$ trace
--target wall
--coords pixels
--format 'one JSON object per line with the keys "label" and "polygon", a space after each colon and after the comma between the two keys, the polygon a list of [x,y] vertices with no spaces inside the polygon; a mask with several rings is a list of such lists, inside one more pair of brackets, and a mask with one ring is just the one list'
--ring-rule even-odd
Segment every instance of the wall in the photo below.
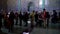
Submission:
{"label": "wall", "polygon": [[[36,11],[38,10],[42,10],[41,6],[42,7],[43,6],[39,5],[39,2],[41,1],[37,0],[8,0],[7,4],[8,6],[9,11],[10,9],[13,10],[20,10],[21,9],[23,11],[27,11],[27,8],[28,4],[30,1],[34,3],[34,5],[35,5],[33,9],[31,8],[32,10],[36,10]],[[48,11],[52,11],[54,9],[59,11],[60,9],[60,0],[52,0],[54,1],[50,0],[45,0],[46,3],[44,4],[46,4],[45,7],[47,10]]]}
{"label": "wall", "polygon": [[7,0],[0,0],[0,11],[2,9],[7,10]]}

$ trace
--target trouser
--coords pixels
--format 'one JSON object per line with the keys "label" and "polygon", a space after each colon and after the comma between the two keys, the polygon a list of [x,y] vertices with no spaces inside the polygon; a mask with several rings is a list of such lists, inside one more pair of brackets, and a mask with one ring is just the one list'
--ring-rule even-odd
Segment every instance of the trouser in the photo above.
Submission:
{"label": "trouser", "polygon": [[37,20],[39,19],[35,19],[36,24],[37,22]]}
{"label": "trouser", "polygon": [[33,30],[34,24],[34,19],[31,19],[31,27]]}
{"label": "trouser", "polygon": [[38,20],[38,23],[37,21],[36,26],[39,25],[41,28],[42,24],[42,20]]}
{"label": "trouser", "polygon": [[39,25],[41,28],[42,24],[42,20],[39,20]]}
{"label": "trouser", "polygon": [[9,31],[13,31],[14,23],[14,21],[11,21],[11,23],[9,27]]}
{"label": "trouser", "polygon": [[22,26],[22,19],[20,19],[20,26]]}
{"label": "trouser", "polygon": [[4,20],[4,27],[7,28],[7,22],[8,21]]}
{"label": "trouser", "polygon": [[56,18],[52,18],[51,20],[53,24],[54,22],[54,25],[57,21]]}
{"label": "trouser", "polygon": [[25,26],[28,26],[28,21],[27,23],[28,20],[23,21],[25,22]]}
{"label": "trouser", "polygon": [[1,32],[2,23],[0,21],[0,30]]}
{"label": "trouser", "polygon": [[47,28],[49,25],[49,18],[47,18]]}
{"label": "trouser", "polygon": [[12,33],[13,29],[13,25],[10,25],[9,28],[9,33],[11,31]]}
{"label": "trouser", "polygon": [[1,25],[0,27],[0,33],[1,31]]}
{"label": "trouser", "polygon": [[18,23],[18,19],[16,19],[16,26]]}
{"label": "trouser", "polygon": [[38,23],[37,21],[36,26],[38,26],[39,22]]}
{"label": "trouser", "polygon": [[47,23],[47,19],[44,19],[44,27],[46,27]]}
{"label": "trouser", "polygon": [[7,27],[9,30],[9,32],[12,32],[13,30],[14,24],[14,20],[9,20],[7,26]]}

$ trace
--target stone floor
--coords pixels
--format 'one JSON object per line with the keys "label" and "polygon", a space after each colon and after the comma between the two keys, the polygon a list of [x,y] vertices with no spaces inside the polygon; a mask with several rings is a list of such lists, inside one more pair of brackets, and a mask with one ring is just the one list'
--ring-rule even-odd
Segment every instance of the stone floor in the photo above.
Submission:
{"label": "stone floor", "polygon": [[[60,22],[58,25],[58,23],[56,24],[49,24],[49,28],[37,27],[35,27],[31,30],[33,31],[29,33],[31,34],[60,34],[60,28],[59,30],[60,26]],[[0,32],[2,34],[21,34],[19,33],[24,32],[22,31],[28,28],[30,29],[29,26],[27,27],[16,25],[14,25],[14,29],[13,30],[15,31],[11,32],[8,32],[8,29],[7,29],[3,27],[1,28],[2,32]]]}
{"label": "stone floor", "polygon": [[[30,33],[31,34],[60,34],[60,23],[52,24],[54,23],[49,23],[49,28],[38,27],[34,27]],[[19,34],[24,31],[24,30],[28,28],[30,31],[31,27],[30,29],[30,24],[29,22],[28,27],[24,27],[24,22],[23,24],[22,22],[23,26],[19,26],[19,22],[18,21],[18,25],[14,25],[13,32],[8,32],[8,29],[4,28],[4,26],[1,28],[2,32],[1,30],[0,34]],[[34,24],[35,24],[35,23],[34,22]]]}

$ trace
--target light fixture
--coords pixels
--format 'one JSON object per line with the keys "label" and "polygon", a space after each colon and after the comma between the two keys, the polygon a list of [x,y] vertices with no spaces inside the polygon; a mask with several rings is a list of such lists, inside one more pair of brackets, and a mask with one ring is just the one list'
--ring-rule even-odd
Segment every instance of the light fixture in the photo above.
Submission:
{"label": "light fixture", "polygon": [[42,5],[42,0],[39,0],[39,5]]}

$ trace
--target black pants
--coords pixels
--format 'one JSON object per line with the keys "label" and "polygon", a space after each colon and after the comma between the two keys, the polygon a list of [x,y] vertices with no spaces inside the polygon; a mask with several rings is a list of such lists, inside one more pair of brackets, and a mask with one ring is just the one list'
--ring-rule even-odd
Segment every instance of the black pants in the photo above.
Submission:
{"label": "black pants", "polygon": [[20,26],[22,26],[22,19],[20,19]]}
{"label": "black pants", "polygon": [[18,23],[18,17],[16,20],[16,26]]}
{"label": "black pants", "polygon": [[52,23],[56,24],[55,23],[57,22],[57,18],[53,18],[51,19]]}
{"label": "black pants", "polygon": [[4,27],[7,28],[7,22],[4,18]]}
{"label": "black pants", "polygon": [[28,21],[27,23],[28,20],[23,21],[25,22],[25,26],[28,26]]}
{"label": "black pants", "polygon": [[13,31],[14,21],[15,20],[10,21],[13,23],[10,25],[10,30]]}
{"label": "black pants", "polygon": [[49,25],[49,18],[47,18],[47,28]]}
{"label": "black pants", "polygon": [[12,33],[14,25],[14,21],[11,21],[12,24],[9,26],[9,31],[11,31]]}
{"label": "black pants", "polygon": [[37,22],[37,20],[39,19],[35,19],[36,24]]}
{"label": "black pants", "polygon": [[2,22],[2,21],[0,21],[0,30],[1,32]]}
{"label": "black pants", "polygon": [[9,27],[9,32],[12,32],[13,31],[13,27],[12,23]]}
{"label": "black pants", "polygon": [[37,21],[36,26],[39,25],[41,28],[42,24],[43,21],[42,20],[38,20],[38,23]]}

